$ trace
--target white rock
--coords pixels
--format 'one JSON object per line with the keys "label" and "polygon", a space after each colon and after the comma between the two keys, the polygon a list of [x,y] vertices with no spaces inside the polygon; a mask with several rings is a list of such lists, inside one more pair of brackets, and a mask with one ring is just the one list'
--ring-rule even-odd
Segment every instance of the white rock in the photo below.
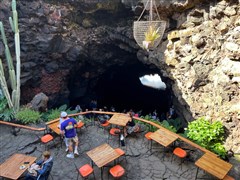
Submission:
{"label": "white rock", "polygon": [[226,7],[225,11],[224,9],[224,14],[229,15],[227,16],[232,16],[236,14],[236,10],[234,8],[230,7]]}
{"label": "white rock", "polygon": [[234,76],[239,76],[240,74],[240,62],[236,61],[233,61],[226,57],[227,58],[225,58],[221,61],[221,65],[222,71],[226,74],[230,74]]}
{"label": "white rock", "polygon": [[240,77],[233,77],[232,80],[232,82],[236,82],[240,83]]}
{"label": "white rock", "polygon": [[228,49],[230,51],[238,51],[239,47],[239,45],[235,43],[231,42],[227,42],[225,45],[226,49]]}

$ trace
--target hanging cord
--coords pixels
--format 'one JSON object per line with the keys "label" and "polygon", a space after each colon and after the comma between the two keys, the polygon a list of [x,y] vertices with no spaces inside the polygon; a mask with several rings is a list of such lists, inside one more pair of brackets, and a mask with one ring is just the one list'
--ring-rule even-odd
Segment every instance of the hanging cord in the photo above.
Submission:
{"label": "hanging cord", "polygon": [[153,19],[153,4],[152,0],[150,0],[150,14],[149,19],[151,23]]}
{"label": "hanging cord", "polygon": [[150,16],[149,20],[152,21],[153,19],[153,5],[155,8],[156,12],[159,19],[160,20],[161,20],[160,15],[159,15],[155,0],[150,0],[148,0],[144,8],[144,9],[139,17],[137,21],[139,21],[143,15],[149,3],[149,1],[150,1]]}
{"label": "hanging cord", "polygon": [[156,2],[154,0],[154,6],[156,10],[156,12],[158,16],[159,20],[161,20],[160,16],[158,12],[157,5],[156,7]]}
{"label": "hanging cord", "polygon": [[139,21],[141,18],[146,9],[147,6],[149,2],[149,0],[148,0],[144,8],[144,9],[139,17],[137,21]]}

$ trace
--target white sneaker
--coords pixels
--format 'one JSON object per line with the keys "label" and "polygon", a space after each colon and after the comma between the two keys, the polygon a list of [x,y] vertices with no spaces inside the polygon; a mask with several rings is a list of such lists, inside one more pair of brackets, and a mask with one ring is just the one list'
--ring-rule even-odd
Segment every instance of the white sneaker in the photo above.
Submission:
{"label": "white sneaker", "polygon": [[74,154],[78,156],[79,156],[79,155],[78,151],[74,151]]}
{"label": "white sneaker", "polygon": [[67,154],[66,157],[68,158],[72,158],[73,160],[74,156],[71,152],[71,154]]}

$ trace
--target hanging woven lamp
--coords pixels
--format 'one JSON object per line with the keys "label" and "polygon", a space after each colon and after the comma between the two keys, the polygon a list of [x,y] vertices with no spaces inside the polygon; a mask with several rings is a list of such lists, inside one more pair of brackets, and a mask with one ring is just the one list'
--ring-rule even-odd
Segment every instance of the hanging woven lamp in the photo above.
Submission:
{"label": "hanging woven lamp", "polygon": [[[160,43],[164,32],[166,27],[166,22],[160,19],[160,18],[155,1],[156,0],[147,0],[143,11],[137,21],[134,22],[133,29],[134,38],[139,46],[142,48],[147,50],[156,48]],[[140,20],[142,16],[146,10],[149,5],[149,20],[147,21],[142,21]],[[158,19],[153,20],[153,7],[154,7],[157,13],[158,17]]]}

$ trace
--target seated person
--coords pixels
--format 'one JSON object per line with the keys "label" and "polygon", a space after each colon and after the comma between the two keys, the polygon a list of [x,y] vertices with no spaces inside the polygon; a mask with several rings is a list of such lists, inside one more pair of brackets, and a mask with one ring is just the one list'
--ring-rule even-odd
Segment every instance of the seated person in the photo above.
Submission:
{"label": "seated person", "polygon": [[53,165],[53,159],[50,152],[49,151],[45,151],[42,156],[43,158],[42,160],[38,161],[38,162],[31,165],[28,170],[29,171],[25,177],[25,180],[47,180]]}
{"label": "seated person", "polygon": [[124,129],[124,136],[126,137],[128,135],[133,133],[134,132],[138,132],[140,128],[138,124],[137,125],[133,119],[133,115],[134,115],[131,111],[129,114],[130,118],[131,118],[127,124],[127,125]]}

